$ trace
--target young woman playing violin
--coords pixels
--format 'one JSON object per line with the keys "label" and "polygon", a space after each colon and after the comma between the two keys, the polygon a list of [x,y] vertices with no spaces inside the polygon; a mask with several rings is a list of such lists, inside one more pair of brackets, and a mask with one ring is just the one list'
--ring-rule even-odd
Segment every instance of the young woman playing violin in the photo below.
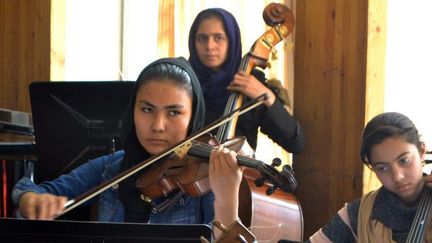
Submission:
{"label": "young woman playing violin", "polygon": [[[13,201],[19,205],[19,212],[23,217],[31,219],[52,219],[62,213],[67,200],[78,196],[115,176],[121,172],[174,145],[201,128],[204,120],[204,103],[201,89],[197,78],[186,59],[182,58],[163,58],[152,63],[145,68],[138,77],[128,110],[126,114],[126,125],[127,131],[123,150],[89,161],[71,172],[56,179],[36,185],[26,177],[18,182],[13,191]],[[210,223],[213,218],[213,202],[214,198],[211,192],[195,198],[184,195],[176,199],[171,206],[164,210],[157,210],[157,206],[150,212],[150,206],[140,198],[140,193],[135,186],[139,173],[101,193],[98,198],[99,204],[98,221],[117,221],[161,223]],[[159,205],[170,199],[170,195],[153,201],[154,206]]]}
{"label": "young woman playing violin", "polygon": [[218,8],[205,9],[197,15],[191,27],[189,35],[189,47],[190,55],[189,60],[200,81],[203,90],[206,106],[206,123],[211,122],[222,115],[231,91],[236,91],[251,99],[255,98],[264,93],[269,97],[264,105],[239,117],[236,134],[245,136],[253,149],[257,147],[257,137],[258,127],[275,142],[289,152],[298,153],[304,149],[304,137],[303,132],[299,124],[287,110],[287,101],[282,94],[283,86],[271,89],[266,82],[264,74],[256,69],[253,70],[251,75],[239,70],[242,57],[242,50],[239,26],[233,15],[225,10]]}
{"label": "young woman playing violin", "polygon": [[[380,189],[367,193],[358,199],[348,203],[325,225],[309,238],[308,242],[379,242],[383,243],[392,242],[424,242],[425,237],[429,243],[432,239],[432,228],[429,223],[428,213],[432,203],[432,190],[429,185],[432,181],[432,176],[424,176],[422,168],[425,160],[426,149],[415,126],[410,119],[402,114],[394,112],[380,114],[369,121],[362,134],[361,160],[375,172],[382,185]],[[213,151],[210,166],[211,173],[209,178],[215,197],[215,218],[228,226],[237,220],[237,198],[238,184],[241,177],[241,169],[237,166],[234,152],[223,149]],[[218,176],[223,176],[225,180],[217,180]],[[226,189],[231,187],[231,193]],[[236,185],[230,187],[226,185]]]}

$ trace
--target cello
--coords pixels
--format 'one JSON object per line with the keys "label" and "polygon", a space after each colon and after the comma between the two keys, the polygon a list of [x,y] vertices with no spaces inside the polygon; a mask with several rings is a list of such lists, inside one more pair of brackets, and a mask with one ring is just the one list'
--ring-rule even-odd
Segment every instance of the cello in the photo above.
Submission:
{"label": "cello", "polygon": [[[239,216],[244,225],[249,228],[256,237],[259,242],[273,242],[279,239],[287,239],[295,241],[302,241],[303,237],[303,217],[300,204],[293,194],[281,191],[271,186],[267,189],[261,187],[263,184],[259,174],[256,170],[248,168],[244,171],[244,176],[240,187],[239,198]],[[242,58],[239,71],[243,71],[249,75],[256,66],[264,69],[268,66],[267,61],[272,50],[275,45],[284,39],[293,31],[294,19],[290,10],[285,5],[274,3],[267,5],[263,12],[263,17],[266,24],[272,27],[259,37],[252,46],[249,52]],[[237,118],[220,126],[215,139],[220,142],[228,139],[234,137]],[[224,111],[224,115],[240,107],[243,101],[243,96],[238,92],[232,92],[229,97],[227,104]],[[284,166],[285,174],[292,174],[291,178],[292,188],[296,188],[296,182],[293,176],[290,167]],[[275,160],[272,166],[276,166],[280,165],[280,161]]]}
{"label": "cello", "polygon": [[413,221],[407,238],[406,242],[413,243],[417,243],[430,242],[432,236],[427,233],[427,228],[430,227],[430,223],[432,209],[431,204],[432,206],[432,188],[426,185],[425,185],[422,192],[420,201]]}

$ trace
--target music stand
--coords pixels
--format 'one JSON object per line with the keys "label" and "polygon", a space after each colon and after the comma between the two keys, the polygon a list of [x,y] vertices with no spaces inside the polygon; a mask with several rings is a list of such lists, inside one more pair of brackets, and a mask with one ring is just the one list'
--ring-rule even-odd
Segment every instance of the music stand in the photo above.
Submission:
{"label": "music stand", "polygon": [[34,82],[30,84],[29,89],[35,136],[37,161],[35,168],[35,180],[38,184],[44,180],[51,180],[75,168],[88,160],[123,148],[120,140],[123,116],[133,91],[134,82],[128,81],[97,81],[63,82]]}
{"label": "music stand", "polygon": [[113,223],[91,222],[66,221],[58,220],[28,220],[22,219],[0,218],[0,234],[1,242],[33,242],[93,242],[115,243],[120,242],[148,242],[163,243],[167,242],[171,243],[176,242],[200,242],[200,236],[204,237],[210,241],[211,235],[211,229],[208,225],[202,224],[194,224],[190,225],[182,224],[151,224],[129,223]]}

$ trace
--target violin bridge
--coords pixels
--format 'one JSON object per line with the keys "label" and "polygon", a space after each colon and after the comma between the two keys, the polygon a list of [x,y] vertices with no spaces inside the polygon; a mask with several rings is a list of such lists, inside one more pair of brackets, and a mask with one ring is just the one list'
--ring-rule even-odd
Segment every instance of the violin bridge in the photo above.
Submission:
{"label": "violin bridge", "polygon": [[181,159],[183,159],[187,154],[187,153],[192,146],[192,142],[190,141],[183,143],[182,145],[178,146],[178,148],[174,150],[175,155]]}

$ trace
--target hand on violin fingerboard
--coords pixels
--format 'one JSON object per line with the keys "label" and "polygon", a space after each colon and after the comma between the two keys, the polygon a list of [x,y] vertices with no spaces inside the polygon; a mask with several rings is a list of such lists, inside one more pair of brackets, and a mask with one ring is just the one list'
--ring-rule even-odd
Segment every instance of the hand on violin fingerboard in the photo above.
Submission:
{"label": "hand on violin fingerboard", "polygon": [[63,196],[57,196],[49,194],[39,194],[32,192],[25,192],[21,197],[19,203],[19,210],[22,216],[29,219],[38,219],[42,220],[53,219],[57,217],[64,210],[64,206],[67,201],[67,198]]}

